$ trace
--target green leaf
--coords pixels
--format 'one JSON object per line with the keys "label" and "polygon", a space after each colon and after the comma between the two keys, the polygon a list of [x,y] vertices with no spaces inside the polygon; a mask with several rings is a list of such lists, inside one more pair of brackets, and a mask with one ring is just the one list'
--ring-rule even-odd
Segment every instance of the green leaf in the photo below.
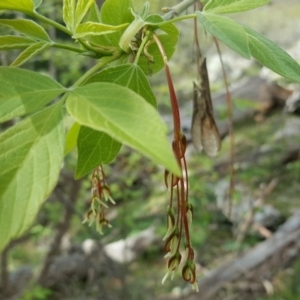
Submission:
{"label": "green leaf", "polygon": [[70,153],[73,148],[77,145],[77,140],[79,132],[81,125],[76,122],[75,121],[68,131],[66,137],[65,146],[65,150],[64,154],[65,156]]}
{"label": "green leaf", "polygon": [[[82,131],[89,136],[86,139],[83,133],[79,135],[78,144],[78,161],[76,174],[76,178],[82,177],[91,171],[96,167],[103,163],[108,163],[114,159],[118,152],[121,146],[122,145],[103,132],[96,131],[87,127],[82,127],[86,129]],[[128,88],[132,90],[144,98],[149,103],[156,108],[156,100],[146,77],[139,67],[134,64],[126,64],[108,68],[90,77],[85,84],[96,82],[110,82],[118,84]]]}
{"label": "green leaf", "polygon": [[118,25],[126,23],[130,23],[133,19],[133,15],[131,13],[130,9],[132,6],[132,1],[130,0],[106,0],[102,6],[101,11],[101,19],[103,23],[114,25]]}
{"label": "green leaf", "polygon": [[110,67],[90,77],[85,83],[86,84],[94,82],[109,82],[118,84],[128,88],[132,90],[141,96],[149,103],[156,108],[156,100],[149,83],[145,75],[138,65],[132,64],[125,64],[114,67]]}
{"label": "green leaf", "polygon": [[131,52],[130,42],[132,41],[132,40],[140,31],[146,24],[144,20],[138,15],[136,14],[132,11],[133,14],[135,19],[130,24],[126,29],[122,35],[119,41],[119,45],[122,50],[127,53]]}
{"label": "green leaf", "polygon": [[[170,59],[174,53],[177,42],[178,42],[179,32],[177,28],[174,24],[163,24],[159,26],[159,22],[160,23],[165,22],[160,16],[156,15],[152,15],[146,18],[146,24],[154,24],[158,25],[160,30],[156,32],[159,39],[162,44],[165,51],[168,59]],[[155,73],[159,71],[164,67],[164,63],[160,52],[158,47],[157,47],[156,43],[151,43],[147,49],[148,53],[153,57],[154,63],[149,62],[148,58],[145,56],[141,56],[138,63],[142,70],[145,74],[150,75]]]}
{"label": "green leaf", "polygon": [[88,19],[87,20],[89,21],[96,22],[100,23],[101,22],[101,18],[99,9],[97,4],[94,0],[94,2],[89,11]]}
{"label": "green leaf", "polygon": [[13,10],[20,11],[25,13],[30,14],[34,11],[34,3],[31,1],[33,0],[1,0],[0,3],[0,10],[4,9],[5,10]]}
{"label": "green leaf", "polygon": [[34,5],[35,9],[39,7],[41,5],[42,1],[43,0],[33,0]]}
{"label": "green leaf", "polygon": [[34,40],[25,37],[17,36],[5,35],[7,36],[0,36],[0,50],[16,49],[20,49],[25,48],[29,46],[34,43],[36,42]]}
{"label": "green leaf", "polygon": [[[134,18],[130,10],[132,6],[132,0],[106,0],[101,8],[101,22],[105,24],[111,25],[115,25],[115,26],[124,24],[132,22]],[[122,35],[123,31],[118,31],[109,35],[110,36],[105,36],[93,37],[93,41],[101,45],[111,46],[119,48],[119,41]]]}
{"label": "green leaf", "polygon": [[218,14],[222,14],[240,12],[250,10],[264,5],[268,3],[272,0],[250,0],[252,1],[246,0],[211,0],[205,5],[203,10],[206,12]]}
{"label": "green leaf", "polygon": [[149,2],[145,2],[139,14],[142,19],[144,19],[148,16],[149,12],[150,6]]}
{"label": "green leaf", "polygon": [[50,39],[48,35],[44,29],[39,25],[37,23],[30,20],[24,19],[0,19],[0,24],[3,25],[8,26],[12,28],[22,34],[23,34],[28,37],[33,39],[46,41],[50,41]]}
{"label": "green leaf", "polygon": [[218,15],[210,14],[207,13],[203,14],[197,10],[196,14],[198,19],[202,24],[207,31],[240,55],[248,60],[251,57],[248,42],[247,35],[243,27],[234,21],[226,17]]}
{"label": "green leaf", "polygon": [[120,149],[122,144],[113,139],[108,135],[106,133],[97,131],[88,127],[82,126],[81,125],[80,129],[77,142],[78,152],[78,159],[76,171],[75,178],[78,179],[84,176],[93,170],[93,169],[102,164],[108,164],[115,158],[118,153]]}
{"label": "green leaf", "polygon": [[9,67],[0,67],[0,123],[11,119],[15,117],[23,115],[27,113],[36,111],[48,103],[66,90],[62,86],[52,79],[48,77],[32,71]]}
{"label": "green leaf", "polygon": [[75,30],[77,27],[81,22],[84,17],[87,13],[91,6],[94,2],[96,0],[78,0],[77,3],[75,13]]}
{"label": "green leaf", "polygon": [[62,106],[60,103],[49,107],[12,127],[0,135],[0,245],[0,252],[8,243],[12,239],[16,238],[26,231],[34,220],[40,206],[53,189],[58,179],[59,174],[63,157],[64,139],[64,134],[62,112]]}
{"label": "green leaf", "polygon": [[93,83],[77,88],[69,94],[67,101],[67,110],[75,119],[80,124],[106,133],[121,143],[123,143],[137,150],[157,163],[164,165],[166,168],[175,174],[180,175],[180,171],[166,136],[167,130],[166,126],[162,121],[155,109],[150,105],[140,96],[129,89],[112,83]]}
{"label": "green leaf", "polygon": [[63,19],[68,29],[72,32],[74,32],[75,28],[75,7],[76,3],[75,0],[63,0]]}
{"label": "green leaf", "polygon": [[12,66],[19,66],[23,64],[28,60],[42,52],[43,50],[49,48],[51,45],[48,43],[44,42],[40,42],[31,45],[20,54],[11,65]]}
{"label": "green leaf", "polygon": [[251,54],[255,59],[263,65],[282,76],[295,81],[300,82],[300,66],[292,57],[273,42],[259,33],[243,25],[248,37]]}
{"label": "green leaf", "polygon": [[116,32],[121,30],[127,27],[128,25],[129,24],[124,24],[116,26],[99,23],[89,21],[81,24],[77,27],[75,35],[72,37],[77,38],[81,38],[90,35],[101,35]]}

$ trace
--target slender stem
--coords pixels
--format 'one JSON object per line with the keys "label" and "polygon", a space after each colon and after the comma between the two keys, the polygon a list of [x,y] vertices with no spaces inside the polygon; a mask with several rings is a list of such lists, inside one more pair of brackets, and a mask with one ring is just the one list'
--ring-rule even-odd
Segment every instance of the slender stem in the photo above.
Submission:
{"label": "slender stem", "polygon": [[163,19],[167,21],[168,20],[172,19],[175,16],[173,15],[177,16],[181,14],[183,12],[190,6],[197,2],[199,0],[184,0],[178,4],[170,9],[170,11],[163,16]]}
{"label": "slender stem", "polygon": [[196,20],[194,18],[194,40],[196,48],[197,67],[198,70],[197,75],[198,80],[200,80],[200,72],[201,68],[202,54],[200,48],[200,44],[198,36],[198,29]]}
{"label": "slender stem", "polygon": [[[108,55],[108,52],[103,53],[103,51],[98,47],[94,47],[90,45],[90,43],[82,39],[78,39],[77,41],[85,48],[90,51],[106,55]],[[110,55],[112,54],[110,51]]]}
{"label": "slender stem", "polygon": [[181,16],[174,18],[170,19],[164,22],[158,24],[158,27],[160,27],[167,24],[171,23],[175,23],[175,22],[187,19],[191,19],[191,18],[195,19],[196,18],[196,14],[191,14],[187,15]]}
{"label": "slender stem", "polygon": [[162,56],[165,68],[166,75],[169,89],[171,104],[173,114],[174,134],[174,140],[176,141],[180,141],[181,137],[181,131],[180,116],[178,104],[177,99],[172,80],[170,73],[170,70],[167,61],[167,57],[163,47],[159,39],[156,35],[157,34],[153,34],[153,38],[155,41],[159,49]]}
{"label": "slender stem", "polygon": [[153,38],[155,41],[158,47],[162,57],[164,64],[165,65],[167,65],[167,56],[163,47],[159,39],[156,34],[153,34]]}
{"label": "slender stem", "polygon": [[100,59],[98,63],[89,70],[80,78],[75,82],[71,88],[72,89],[79,86],[83,83],[92,75],[97,71],[109,63],[114,61],[120,58],[122,54],[120,53],[122,52],[118,52],[114,55],[109,57],[104,57]]}
{"label": "slender stem", "polygon": [[31,15],[37,19],[38,19],[53,26],[54,27],[71,36],[72,36],[72,32],[64,26],[44,16],[39,14],[40,13],[34,12]]}
{"label": "slender stem", "polygon": [[68,50],[79,53],[85,52],[86,50],[70,46],[63,44],[57,43],[53,43],[52,46],[56,48],[59,48]]}
{"label": "slender stem", "polygon": [[117,49],[116,47],[99,45],[91,41],[87,42],[81,39],[78,39],[78,40],[82,45],[84,47],[87,49],[92,51],[93,52],[98,53],[104,56],[111,56]]}
{"label": "slender stem", "polygon": [[182,204],[180,200],[180,189],[183,187],[181,186],[180,185],[180,180],[176,188],[177,196],[177,219],[176,224],[177,228],[179,225],[179,238],[177,247],[176,252],[178,252],[181,244],[181,240],[182,236],[183,226],[182,213],[181,206]]}
{"label": "slender stem", "polygon": [[[49,24],[67,34],[71,36],[73,35],[71,31],[69,29],[62,25],[46,17],[35,12],[30,15],[44,22]],[[103,54],[100,50],[96,48],[91,46],[85,41],[81,39],[78,39],[78,42],[85,48],[94,52]],[[54,45],[54,47],[61,48],[63,48],[80,53],[84,52],[84,50],[75,50],[75,48],[70,48],[63,46],[60,45],[62,44],[57,44],[59,45]],[[104,55],[108,55],[112,53],[109,53],[105,52]]]}
{"label": "slender stem", "polygon": [[134,61],[134,64],[137,64],[140,56],[146,44],[149,40],[149,34],[151,33],[147,32],[146,35],[142,41],[142,42],[139,48]]}
{"label": "slender stem", "polygon": [[186,196],[185,189],[184,179],[183,176],[180,180],[180,183],[182,187],[180,191],[181,193],[180,198],[181,196],[181,209],[182,219],[184,227],[185,236],[187,245],[190,251],[191,246],[191,242],[189,230],[189,224],[187,218],[186,208],[187,204],[187,199],[185,199],[185,194]]}
{"label": "slender stem", "polygon": [[170,205],[169,203],[170,208],[173,208],[173,194],[174,196],[173,190],[173,186],[172,186],[173,184],[174,176],[175,175],[171,174],[171,182],[170,197]]}
{"label": "slender stem", "polygon": [[189,197],[189,179],[188,181],[189,176],[187,166],[186,159],[184,155],[183,160],[183,165],[184,175],[186,179],[185,186],[185,195],[186,203],[188,203]]}

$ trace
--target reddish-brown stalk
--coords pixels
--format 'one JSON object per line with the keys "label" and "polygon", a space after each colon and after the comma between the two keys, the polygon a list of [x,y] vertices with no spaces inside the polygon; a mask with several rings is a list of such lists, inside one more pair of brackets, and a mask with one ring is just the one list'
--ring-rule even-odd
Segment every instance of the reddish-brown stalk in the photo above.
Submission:
{"label": "reddish-brown stalk", "polygon": [[171,104],[173,116],[174,132],[174,141],[179,141],[181,138],[181,131],[180,116],[179,109],[177,101],[177,99],[172,80],[170,73],[170,70],[167,61],[167,57],[163,47],[160,41],[157,36],[153,33],[153,38],[157,45],[160,51],[164,64],[166,75],[167,80],[169,89]]}
{"label": "reddish-brown stalk", "polygon": [[[176,271],[181,261],[180,246],[182,246],[182,237],[185,237],[185,247],[187,251],[187,255],[182,272],[183,279],[194,285],[196,281],[194,257],[194,252],[191,245],[190,232],[190,220],[192,216],[188,210],[192,210],[191,206],[188,202],[188,190],[189,186],[188,181],[188,174],[185,156],[186,146],[186,139],[181,130],[179,107],[166,55],[162,45],[158,37],[153,33],[153,38],[159,49],[163,59],[166,75],[168,85],[173,116],[174,135],[172,144],[174,154],[177,160],[181,170],[181,177],[171,174],[167,170],[165,173],[165,178],[166,186],[171,188],[169,209],[173,209],[173,197],[177,196],[176,211],[176,220],[171,232],[166,238],[165,250],[171,255],[168,256],[168,272],[164,279],[171,273]],[[168,215],[168,220],[171,218],[169,210]],[[171,177],[171,181],[169,185],[168,178]],[[176,194],[174,194],[173,189],[176,189]]]}

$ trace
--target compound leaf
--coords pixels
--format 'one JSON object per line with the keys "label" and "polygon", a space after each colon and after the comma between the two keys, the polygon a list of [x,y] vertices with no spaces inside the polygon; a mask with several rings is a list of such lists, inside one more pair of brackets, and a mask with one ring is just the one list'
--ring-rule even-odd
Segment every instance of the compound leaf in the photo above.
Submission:
{"label": "compound leaf", "polygon": [[0,251],[7,245],[10,240],[16,238],[26,231],[33,221],[41,205],[53,189],[58,179],[59,174],[63,157],[64,143],[64,134],[62,112],[62,105],[59,103],[43,110],[30,117],[23,120],[0,135],[0,245]]}
{"label": "compound leaf", "polygon": [[27,113],[33,112],[41,108],[66,90],[61,85],[49,77],[32,71],[9,67],[0,67],[0,123],[11,119],[15,117],[23,115]]}

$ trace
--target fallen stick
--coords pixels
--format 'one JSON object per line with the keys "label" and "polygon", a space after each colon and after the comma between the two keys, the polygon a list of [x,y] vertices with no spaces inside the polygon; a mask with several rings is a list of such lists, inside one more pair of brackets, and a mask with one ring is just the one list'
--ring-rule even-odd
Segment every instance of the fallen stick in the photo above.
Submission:
{"label": "fallen stick", "polygon": [[[289,251],[289,255],[293,255],[296,256],[298,251],[300,248],[300,212],[297,212],[284,223],[272,237],[259,244],[239,257],[231,260],[225,263],[208,273],[204,278],[199,281],[199,294],[193,293],[182,299],[187,300],[205,300],[209,299],[213,296],[223,287],[227,284],[241,278],[247,273],[256,269],[276,255],[280,254],[285,249],[292,244],[294,248],[296,247],[295,251]],[[283,263],[283,261],[278,261],[279,265]]]}

